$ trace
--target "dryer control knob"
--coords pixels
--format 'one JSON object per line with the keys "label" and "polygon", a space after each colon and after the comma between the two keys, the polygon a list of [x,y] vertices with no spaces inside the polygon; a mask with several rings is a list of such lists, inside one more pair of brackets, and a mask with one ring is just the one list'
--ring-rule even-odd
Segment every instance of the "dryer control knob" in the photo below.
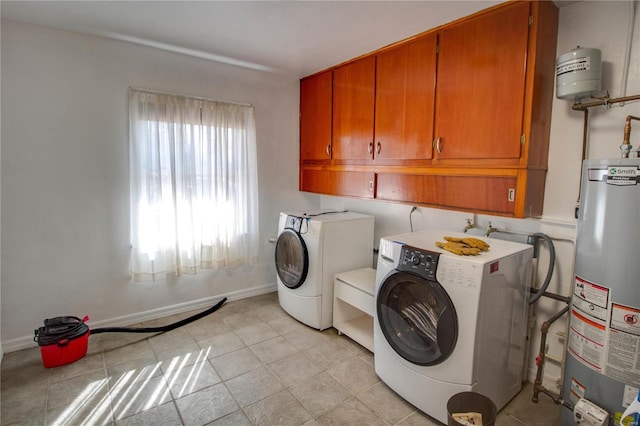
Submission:
{"label": "dryer control knob", "polygon": [[410,260],[413,264],[417,266],[421,264],[420,258],[419,256],[413,255]]}

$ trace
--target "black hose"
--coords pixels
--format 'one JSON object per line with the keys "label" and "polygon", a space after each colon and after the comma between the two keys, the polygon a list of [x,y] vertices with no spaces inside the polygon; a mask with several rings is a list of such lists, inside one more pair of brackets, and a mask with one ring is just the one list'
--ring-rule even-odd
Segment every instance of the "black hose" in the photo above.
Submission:
{"label": "black hose", "polygon": [[159,327],[136,328],[124,327],[107,327],[90,330],[90,335],[108,332],[146,333],[155,333],[171,331],[172,330],[204,317],[219,309],[225,302],[228,299],[225,297],[214,306],[200,313],[171,324]]}
{"label": "black hose", "polygon": [[48,319],[44,321],[44,326],[34,330],[34,340],[40,346],[48,346],[53,344],[57,344],[61,346],[68,344],[72,340],[84,336],[89,332],[89,328],[84,322],[84,320],[74,316],[67,316],[65,317],[59,317],[52,319]]}
{"label": "black hose", "polygon": [[543,294],[547,289],[550,283],[553,274],[555,263],[555,248],[552,241],[550,237],[543,233],[536,233],[531,236],[536,238],[536,239],[540,238],[546,241],[550,252],[549,265],[546,277],[541,287],[529,300],[529,305],[535,303]]}

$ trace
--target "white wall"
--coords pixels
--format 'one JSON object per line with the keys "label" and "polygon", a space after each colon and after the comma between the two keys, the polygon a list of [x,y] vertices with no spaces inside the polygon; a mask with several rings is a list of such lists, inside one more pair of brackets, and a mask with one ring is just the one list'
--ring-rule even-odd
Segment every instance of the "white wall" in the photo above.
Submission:
{"label": "white wall", "polygon": [[[375,237],[410,231],[408,205],[297,193],[297,152],[298,82],[294,79],[251,71],[125,43],[2,21],[2,265],[2,335],[4,350],[13,350],[25,344],[44,317],[88,313],[95,320],[109,322],[143,313],[159,315],[174,306],[237,291],[237,298],[274,285],[273,248],[266,238],[275,235],[279,210],[316,208],[346,208],[376,215]],[[177,285],[131,283],[128,279],[127,86],[134,86],[256,104],[260,184],[261,265],[255,268],[212,272],[182,279]],[[568,295],[573,275],[573,259],[575,230],[574,207],[578,195],[583,113],[572,111],[570,101],[554,100],[549,163],[543,219],[517,220],[422,208],[413,213],[414,230],[433,228],[461,230],[469,217],[482,228],[490,222],[499,229],[517,233],[544,232],[555,238],[558,257],[550,291]],[[614,97],[619,96],[628,27],[629,2],[583,1],[560,9],[558,56],[578,45],[603,49],[603,87]],[[620,107],[592,109],[588,158],[618,158],[625,116],[640,115],[639,102]],[[541,322],[563,307],[562,303],[543,299],[536,307],[537,318],[528,375],[533,378]],[[627,94],[640,94],[640,27],[637,14]],[[555,334],[566,329],[565,317],[553,326],[549,335],[550,355],[563,358],[563,340]],[[548,386],[561,375],[559,364],[550,361],[545,370]],[[633,123],[632,144],[640,147],[640,124]],[[538,283],[546,273],[547,252],[542,251]],[[521,238],[511,234],[493,234],[512,239]]]}
{"label": "white wall", "polygon": [[[578,196],[581,159],[583,113],[571,110],[572,101],[555,99],[553,106],[549,162],[542,219],[518,220],[423,208],[413,213],[414,230],[429,229],[444,229],[462,231],[469,217],[484,229],[490,223],[499,229],[517,233],[543,232],[554,238],[554,244],[557,256],[554,274],[548,291],[569,296],[573,277],[575,226],[574,210]],[[558,56],[578,46],[602,49],[603,69],[602,86],[613,98],[623,96],[620,90],[630,12],[630,2],[606,1],[585,1],[561,7],[557,52]],[[610,109],[594,108],[589,111],[591,117],[588,158],[618,158],[623,135],[624,120],[627,115],[640,115],[640,102]],[[324,196],[322,200],[322,208],[348,209],[376,215],[376,241],[383,236],[410,231],[409,213],[412,206],[394,204],[377,201],[358,200]],[[540,340],[540,327],[545,320],[564,307],[563,303],[543,298],[536,306],[536,322],[529,362],[528,378],[535,379],[535,362]],[[627,96],[640,94],[640,5],[635,21]],[[551,327],[547,341],[551,357],[562,360],[564,353],[564,340],[556,334],[566,331],[567,324],[565,316]],[[561,376],[560,362],[549,361],[545,368],[545,384],[557,392],[556,382]],[[538,285],[543,282],[547,271],[548,252],[545,248],[539,258]],[[640,122],[633,122],[632,145],[640,149]],[[498,237],[526,241],[524,236],[503,233],[492,235]]]}
{"label": "white wall", "polygon": [[[275,289],[275,269],[273,265],[273,246],[267,239],[276,234],[280,209],[318,206],[318,196],[298,192],[298,79],[235,67],[122,42],[6,21],[2,21],[2,242],[2,339],[5,352],[32,345],[33,330],[46,318],[62,315],[90,316],[94,325],[128,323],[189,308],[211,306],[223,294],[235,299]],[[129,86],[254,104],[258,141],[261,246],[259,265],[182,277],[177,283],[132,283],[129,279],[128,106],[127,91]]]}

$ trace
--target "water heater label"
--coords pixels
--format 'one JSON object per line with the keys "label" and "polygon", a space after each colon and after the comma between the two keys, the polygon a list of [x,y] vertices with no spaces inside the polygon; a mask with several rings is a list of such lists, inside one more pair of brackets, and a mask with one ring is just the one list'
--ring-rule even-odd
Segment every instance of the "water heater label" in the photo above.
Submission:
{"label": "water heater label", "polygon": [[568,345],[569,352],[580,362],[589,368],[603,374],[604,366],[607,322],[609,317],[608,307],[610,296],[610,289],[606,287],[590,282],[576,275],[574,283]]}
{"label": "water heater label", "polygon": [[623,186],[630,185],[636,185],[640,177],[638,167],[612,166],[608,167],[607,184]]}
{"label": "water heater label", "polygon": [[611,324],[611,328],[628,333],[640,337],[640,309],[621,305],[616,303],[612,304]]}
{"label": "water heater label", "polygon": [[594,317],[601,321],[607,321],[608,317],[609,289],[605,287],[592,283],[576,276],[574,286],[573,307],[581,310],[586,315],[590,317]]}
{"label": "water heater label", "polygon": [[569,352],[580,362],[587,367],[602,374],[603,365],[605,341],[606,335],[605,330],[606,326],[598,321],[594,321],[581,314],[576,308],[571,311],[568,347]]}
{"label": "water heater label", "polygon": [[636,386],[640,386],[640,326],[639,322],[640,314],[640,309],[630,307],[615,303],[612,304],[606,355],[607,357],[605,375],[613,379]]}
{"label": "water heater label", "polygon": [[590,282],[576,275],[573,292],[571,314],[567,348],[569,353],[582,364],[591,369],[612,379],[634,386],[640,386],[640,308],[622,305],[611,300],[611,288]]}

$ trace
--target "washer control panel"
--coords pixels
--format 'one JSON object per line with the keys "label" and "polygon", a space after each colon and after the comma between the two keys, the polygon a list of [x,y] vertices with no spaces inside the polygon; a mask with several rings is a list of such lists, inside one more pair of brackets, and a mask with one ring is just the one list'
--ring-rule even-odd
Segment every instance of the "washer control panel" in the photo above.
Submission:
{"label": "washer control panel", "polygon": [[401,248],[400,259],[397,269],[401,271],[405,271],[414,273],[431,281],[436,281],[436,271],[438,262],[439,254],[428,250],[421,249],[407,245],[405,245]]}

